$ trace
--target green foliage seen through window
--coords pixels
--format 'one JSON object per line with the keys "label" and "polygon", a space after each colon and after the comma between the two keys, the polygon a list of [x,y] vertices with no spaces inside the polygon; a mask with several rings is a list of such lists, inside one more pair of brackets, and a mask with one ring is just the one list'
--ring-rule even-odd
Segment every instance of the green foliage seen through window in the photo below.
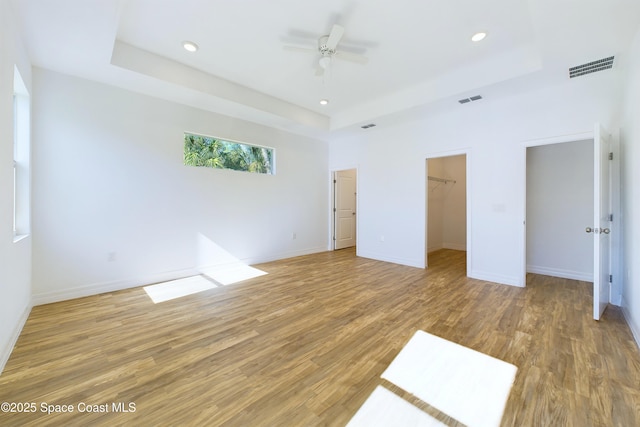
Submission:
{"label": "green foliage seen through window", "polygon": [[190,166],[200,166],[223,169],[230,169],[258,173],[269,174],[273,174],[273,149],[255,146],[203,136],[185,133],[184,138],[184,164]]}

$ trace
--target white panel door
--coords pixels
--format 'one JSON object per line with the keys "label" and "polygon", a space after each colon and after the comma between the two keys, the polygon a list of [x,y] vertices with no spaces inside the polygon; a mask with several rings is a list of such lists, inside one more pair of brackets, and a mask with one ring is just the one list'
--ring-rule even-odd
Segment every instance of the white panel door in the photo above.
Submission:
{"label": "white panel door", "polygon": [[335,188],[335,205],[334,210],[335,234],[334,238],[335,242],[334,249],[340,249],[356,246],[356,170],[352,170],[336,171],[334,180]]}
{"label": "white panel door", "polygon": [[609,302],[610,290],[610,229],[611,225],[610,182],[610,138],[597,123],[594,134],[594,225],[592,229],[587,228],[588,232],[594,232],[594,273],[593,277],[594,319],[599,320]]}

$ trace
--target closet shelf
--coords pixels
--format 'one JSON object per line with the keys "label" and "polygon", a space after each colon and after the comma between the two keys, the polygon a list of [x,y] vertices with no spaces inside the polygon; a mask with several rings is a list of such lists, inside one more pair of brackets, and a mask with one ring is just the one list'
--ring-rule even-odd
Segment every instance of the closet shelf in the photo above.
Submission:
{"label": "closet shelf", "polygon": [[431,181],[441,182],[446,184],[449,183],[454,183],[455,185],[456,181],[454,180],[441,178],[432,176],[428,176],[428,180]]}

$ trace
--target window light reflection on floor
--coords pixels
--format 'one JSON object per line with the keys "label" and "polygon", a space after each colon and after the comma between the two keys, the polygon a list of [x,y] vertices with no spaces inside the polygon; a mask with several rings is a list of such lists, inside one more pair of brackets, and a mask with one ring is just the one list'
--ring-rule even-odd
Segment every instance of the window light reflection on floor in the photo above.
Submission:
{"label": "window light reflection on floor", "polygon": [[240,263],[230,265],[226,265],[202,269],[202,274],[185,278],[160,283],[142,287],[155,304],[182,297],[218,287],[231,285],[246,280],[267,274],[266,272]]}
{"label": "window light reflection on floor", "polygon": [[214,288],[218,286],[213,281],[209,280],[203,276],[199,275],[180,279],[174,280],[147,286],[143,287],[143,288],[147,294],[155,304],[193,294]]}
{"label": "window light reflection on floor", "polygon": [[238,262],[231,264],[202,268],[201,273],[216,282],[224,286],[230,285],[242,281],[268,274],[266,272]]}
{"label": "window light reflection on floor", "polygon": [[250,266],[243,262],[202,233],[197,233],[197,271],[201,274],[147,286],[143,288],[155,304],[222,286],[226,286],[267,274],[266,272]]}

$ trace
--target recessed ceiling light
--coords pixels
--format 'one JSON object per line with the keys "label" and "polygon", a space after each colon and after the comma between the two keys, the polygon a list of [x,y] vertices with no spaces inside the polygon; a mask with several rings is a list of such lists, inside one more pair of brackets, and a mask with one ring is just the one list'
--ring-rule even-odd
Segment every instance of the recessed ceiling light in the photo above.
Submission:
{"label": "recessed ceiling light", "polygon": [[190,52],[196,52],[199,48],[197,44],[193,42],[189,41],[184,41],[183,44],[184,49]]}
{"label": "recessed ceiling light", "polygon": [[471,38],[472,41],[477,42],[478,42],[484,39],[487,35],[487,33],[485,32],[477,32],[479,33],[475,33]]}
{"label": "recessed ceiling light", "polygon": [[322,99],[318,102],[322,105],[326,105],[330,102],[326,99]]}

